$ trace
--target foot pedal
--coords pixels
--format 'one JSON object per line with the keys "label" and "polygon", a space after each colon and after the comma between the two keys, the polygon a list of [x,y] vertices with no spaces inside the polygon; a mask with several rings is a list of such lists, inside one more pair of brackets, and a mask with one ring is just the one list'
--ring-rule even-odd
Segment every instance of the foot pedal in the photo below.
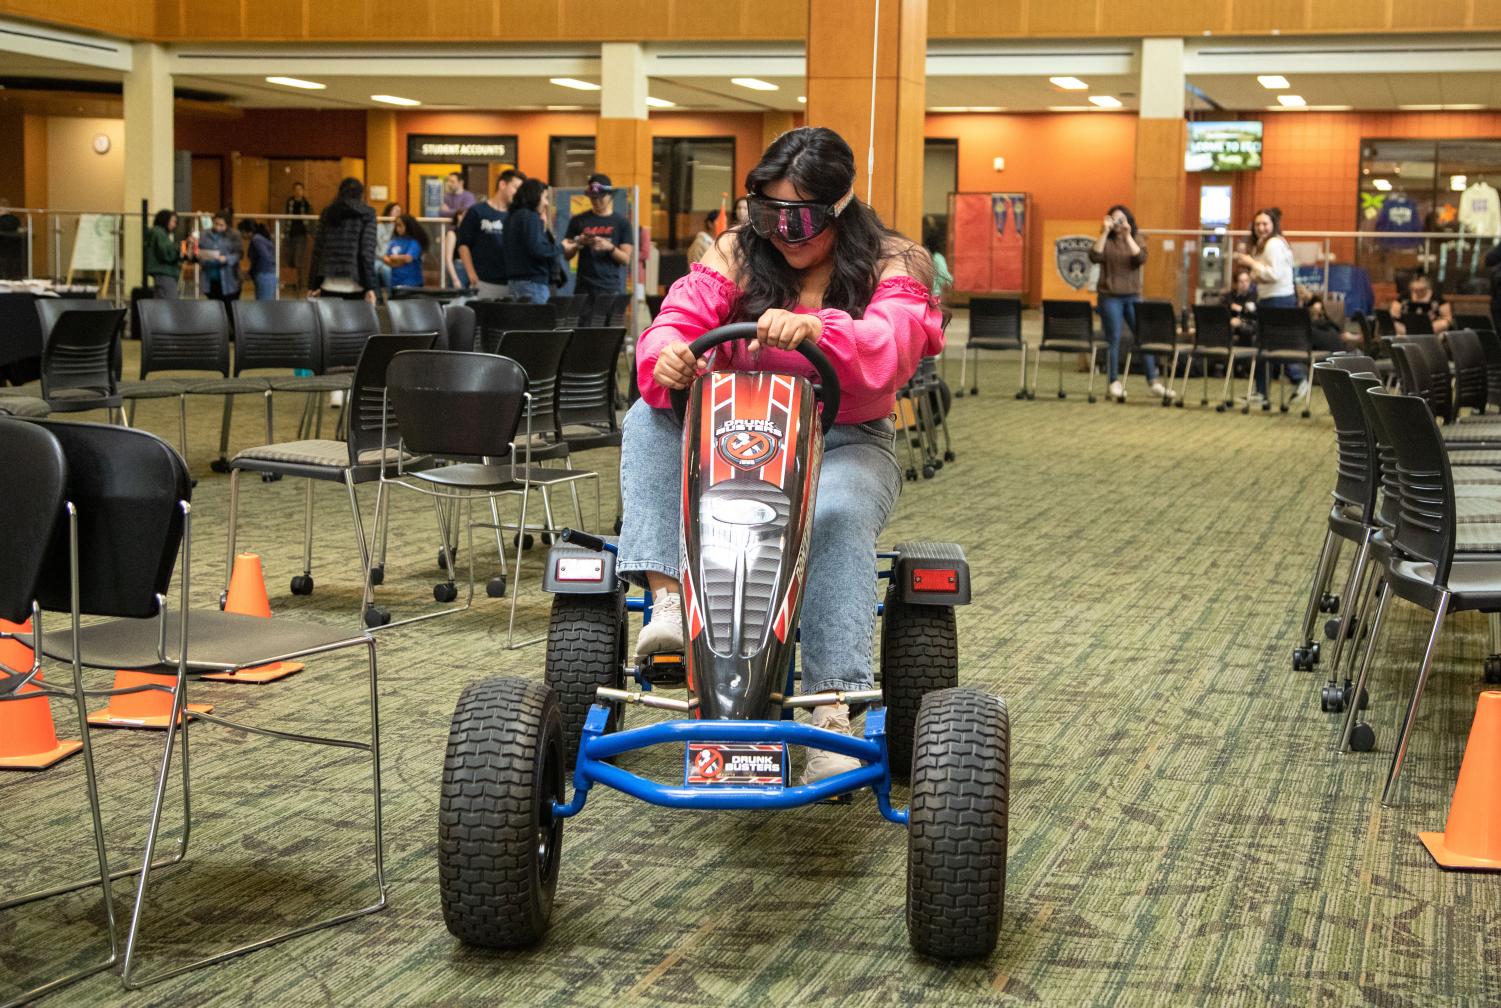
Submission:
{"label": "foot pedal", "polygon": [[649,684],[654,687],[682,686],[686,684],[686,666],[683,652],[664,652],[639,657],[636,673],[638,680]]}

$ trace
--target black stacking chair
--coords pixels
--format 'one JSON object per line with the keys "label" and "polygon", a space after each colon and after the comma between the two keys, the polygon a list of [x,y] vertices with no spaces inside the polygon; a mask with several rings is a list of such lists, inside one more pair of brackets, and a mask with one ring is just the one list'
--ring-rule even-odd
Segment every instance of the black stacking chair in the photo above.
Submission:
{"label": "black stacking chair", "polygon": [[1446,419],[1441,435],[1449,449],[1501,449],[1501,415],[1457,417],[1448,359],[1435,336],[1415,336],[1392,340],[1391,351],[1404,392],[1423,397],[1436,417]]}
{"label": "black stacking chair", "polygon": [[0,385],[9,382],[14,385],[22,385],[39,380],[42,348],[42,334],[41,323],[36,306],[37,296],[29,293],[0,293]]}
{"label": "black stacking chair", "polygon": [[614,327],[626,325],[626,314],[631,304],[631,295],[627,293],[597,294],[589,298],[585,307],[580,308],[578,315],[578,324],[587,327]]}
{"label": "black stacking chair", "polygon": [[1501,408],[1501,335],[1490,329],[1474,329],[1485,358],[1487,377],[1487,404]]}
{"label": "black stacking chair", "polygon": [[1132,343],[1127,352],[1123,374],[1130,375],[1132,359],[1135,353],[1150,353],[1171,358],[1168,372],[1167,393],[1161,402],[1164,407],[1171,406],[1175,395],[1173,390],[1178,361],[1182,355],[1192,351],[1192,343],[1179,335],[1176,310],[1170,301],[1144,300],[1135,304],[1136,324]]}
{"label": "black stacking chair", "polygon": [[454,304],[445,305],[444,314],[447,336],[447,349],[462,352],[470,352],[474,350],[476,337],[476,317],[472,308],[465,304]]}
{"label": "black stacking chair", "polygon": [[550,299],[548,303],[555,309],[555,328],[572,329],[577,327],[578,323],[579,310],[586,298],[582,295],[565,295],[555,294]]}
{"label": "black stacking chair", "polygon": [[[1321,355],[1312,349],[1311,326],[1307,308],[1266,308],[1259,313],[1256,343],[1256,356],[1248,383],[1246,400],[1241,413],[1249,413],[1252,394],[1255,390],[1255,373],[1257,368],[1268,367],[1273,363],[1304,365],[1310,377],[1312,365]],[[1285,368],[1279,380],[1280,400],[1279,410],[1284,413],[1289,411]],[[1311,395],[1305,400],[1301,416],[1306,419],[1311,416]],[[1262,403],[1263,410],[1270,410],[1270,401]]]}
{"label": "black stacking chair", "polygon": [[[625,327],[574,329],[560,364],[557,399],[557,416],[563,440],[570,454],[600,448],[621,448],[622,436],[617,409],[618,393],[616,379],[626,334]],[[617,529],[620,514],[617,508]]]}
{"label": "black stacking chair", "polygon": [[1454,318],[1454,325],[1458,328],[1495,332],[1495,323],[1489,314],[1469,314],[1455,313]]}
{"label": "black stacking chair", "polygon": [[[562,363],[572,336],[571,330],[513,331],[505,333],[496,352],[515,361],[523,368],[528,380],[527,428],[533,440],[529,447],[531,462],[562,461],[564,468],[551,469],[535,466],[544,476],[534,478],[541,482],[545,524],[530,531],[542,531],[544,542],[550,542],[558,527],[554,523],[549,492],[552,487],[566,484],[571,494],[576,520],[584,525],[576,484],[581,479],[595,479],[596,503],[596,528],[601,513],[597,472],[572,468],[568,440],[563,434],[559,393]],[[529,531],[518,534],[525,544],[531,541]]]}
{"label": "black stacking chair", "polygon": [[[1401,506],[1391,540],[1390,557],[1381,575],[1386,588],[1374,617],[1367,655],[1377,649],[1387,601],[1393,595],[1434,612],[1433,623],[1380,799],[1388,804],[1404,761],[1445,618],[1451,611],[1501,612],[1501,556],[1463,556],[1456,518],[1457,506],[1452,471],[1432,413],[1421,396],[1393,394],[1377,389],[1364,393],[1372,399],[1374,414],[1394,450]],[[1491,541],[1480,544],[1501,550],[1501,525],[1472,526],[1471,541],[1478,535]],[[1359,696],[1369,685],[1370,662],[1363,662],[1354,691]],[[1358,705],[1351,705],[1346,722],[1353,732]]]}
{"label": "black stacking chair", "polygon": [[[0,540],[0,618],[19,625],[30,619],[33,633],[45,633],[39,588],[57,530],[63,543],[75,544],[76,519],[67,500],[67,463],[60,442],[40,424],[0,418],[0,471],[25,475],[25,483],[0,496],[0,524],[7,532]],[[85,789],[98,875],[82,884],[11,897],[0,903],[0,911],[91,886],[100,886],[107,955],[75,970],[48,977],[30,988],[14,993],[13,1005],[27,1002],[114,966],[119,957],[109,870],[81,669],[76,652],[70,653],[72,677],[68,685],[40,680],[41,663],[35,657],[28,668],[9,668],[0,663],[0,708],[14,702],[48,703],[50,699],[73,701],[80,742],[63,744],[52,756],[61,760],[75,748],[83,753]],[[23,844],[18,848],[27,858],[58,857],[61,852],[26,849]],[[75,545],[51,560],[70,565],[79,561]],[[80,612],[76,592],[62,601],[73,620]],[[4,869],[12,879],[21,873],[18,866]]]}
{"label": "black stacking chair", "polygon": [[[141,349],[140,382],[121,384],[122,399],[177,397],[179,405],[179,433],[184,459],[188,452],[186,401],[187,395],[219,395],[227,398],[242,394],[265,394],[265,380],[230,377],[231,367],[228,321],[223,303],[214,299],[192,300],[169,300],[147,299],[139,302]],[[148,380],[147,375],[161,372],[208,372],[218,376],[211,379],[187,377]]]}
{"label": "black stacking chair", "polygon": [[969,388],[970,395],[978,395],[978,375],[979,351],[1021,350],[1021,360],[1019,386],[1014,398],[1023,399],[1031,397],[1026,378],[1027,359],[1030,348],[1021,331],[1021,301],[1014,298],[992,297],[971,297],[969,304],[969,335],[961,360],[961,374],[956,395],[962,397],[965,393],[965,378],[970,360],[975,359],[975,373]]}
{"label": "black stacking chair", "polygon": [[[453,602],[457,597],[449,531],[461,508],[468,537],[468,594],[462,605],[395,621],[392,627],[469,609],[474,597],[474,528],[488,528],[496,531],[501,563],[498,591],[487,585],[492,598],[505,595],[509,573],[499,533],[507,528],[525,529],[529,491],[536,482],[529,452],[531,433],[527,428],[528,378],[518,363],[506,357],[486,354],[410,350],[396,355],[387,370],[387,417],[400,431],[400,450],[381,470],[382,487],[399,486],[431,496],[437,513],[446,581],[435,586],[434,595],[439,602]],[[508,495],[520,496],[519,515],[514,526],[501,523],[497,498]],[[408,470],[401,459],[411,457],[460,460],[452,464]],[[506,647],[520,647],[514,636],[517,591],[512,590]],[[474,523],[470,509],[476,500],[486,502],[491,512],[491,523]],[[518,534],[514,572],[519,579],[523,548]]]}
{"label": "black stacking chair", "polygon": [[[1470,416],[1480,417],[1486,414],[1489,396],[1488,389],[1488,371],[1485,353],[1478,332],[1466,329],[1453,329],[1446,334],[1445,343],[1453,363],[1454,381],[1454,405],[1456,418],[1462,418],[1461,410],[1471,410]],[[1489,420],[1501,420],[1501,417],[1491,416]]]}
{"label": "black stacking chair", "polygon": [[1086,301],[1044,300],[1042,307],[1043,315],[1043,332],[1037,351],[1030,399],[1035,397],[1042,352],[1049,351],[1058,353],[1058,399],[1067,398],[1063,386],[1063,356],[1068,353],[1088,353],[1090,360],[1088,401],[1093,404],[1096,400],[1093,389],[1097,360],[1097,346],[1093,324],[1093,307]]}
{"label": "black stacking chair", "polygon": [[1398,335],[1394,319],[1389,309],[1377,308],[1372,313],[1375,323],[1378,337],[1389,337]]}
{"label": "black stacking chair", "polygon": [[557,311],[552,304],[538,304],[477,300],[468,303],[475,314],[477,329],[476,348],[488,353],[496,353],[504,334],[511,331],[524,330],[530,331],[549,330],[556,328]]}
{"label": "black stacking chair", "polygon": [[[380,332],[379,319],[374,305],[366,301],[335,298],[318,298],[315,303],[322,346],[322,374],[331,377],[342,374],[352,376],[370,338]],[[436,338],[438,329],[423,330]],[[352,379],[346,376],[344,380],[346,389]]]}
{"label": "black stacking chair", "polygon": [[[1223,363],[1225,375],[1219,403],[1215,407],[1217,412],[1224,412],[1234,404],[1231,390],[1236,362],[1243,360],[1254,361],[1256,352],[1253,346],[1237,346],[1228,308],[1222,305],[1193,305],[1192,310],[1195,326],[1193,347],[1189,352],[1189,362],[1185,370],[1184,387],[1185,394],[1193,361],[1198,360],[1202,366],[1203,384],[1201,395],[1201,406],[1208,406],[1210,361],[1219,361]],[[1179,405],[1184,401],[1180,396]]]}
{"label": "black stacking chair", "polygon": [[[235,334],[234,377],[261,382],[264,388],[267,444],[274,442],[274,392],[311,394],[348,388],[344,377],[322,375],[322,352],[316,310],[309,301],[300,299],[269,301],[239,300],[232,305]],[[221,428],[220,458],[210,466],[217,472],[228,472],[228,433],[233,411],[233,397],[226,397]],[[247,372],[269,370],[277,374],[249,376]],[[305,370],[307,375],[286,374],[290,370]]]}
{"label": "black stacking chair", "polygon": [[[314,586],[312,575],[312,516],[313,484],[318,481],[342,483],[346,488],[359,552],[362,581],[368,585],[361,602],[361,616],[368,626],[380,626],[390,618],[375,607],[369,586],[381,584],[384,570],[378,566],[372,574],[370,542],[366,539],[356,487],[367,482],[379,482],[382,460],[394,461],[399,427],[389,427],[383,414],[385,375],[390,359],[403,350],[429,350],[433,341],[431,334],[377,335],[368,340],[353,377],[353,383],[346,404],[346,437],[342,440],[311,439],[254,447],[238,453],[230,464],[230,494],[225,579],[227,589],[236,550],[239,478],[242,471],[307,480],[304,499],[304,571],[290,581],[293,595],[310,595]],[[377,493],[376,528],[382,528],[383,500]],[[419,460],[409,459],[405,463],[415,466]],[[385,547],[377,543],[377,553]]]}
{"label": "black stacking chair", "polygon": [[[168,719],[122,965],[122,982],[132,989],[378,910],[385,906],[379,775],[376,654],[374,641],[365,633],[348,634],[282,617],[274,621],[191,607],[192,534],[189,475],[180,456],[162,440],[146,432],[99,425],[39,421],[61,444],[68,470],[68,498],[77,513],[77,552],[69,552],[65,528],[54,534],[37,597],[42,610],[54,611],[73,606],[75,613],[107,619],[84,626],[41,634],[39,649],[49,657],[96,669],[141,669],[171,666],[173,684],[134,688],[170,692],[174,714]],[[174,750],[180,734],[185,807],[188,791],[188,724],[200,720],[277,739],[369,753],[371,761],[374,902],[143,977],[137,975],[138,947]],[[200,674],[232,671],[352,647],[366,650],[370,703],[370,738],[336,739],[241,724],[202,712],[185,719],[188,684]],[[174,567],[180,584],[176,607],[166,602]],[[296,773],[308,772],[300,761]]]}
{"label": "black stacking chair", "polygon": [[25,418],[36,418],[48,416],[51,412],[46,400],[30,396],[10,394],[0,394],[0,415]]}
{"label": "black stacking chair", "polygon": [[449,349],[448,327],[443,306],[431,298],[413,298],[388,301],[387,308],[391,332],[396,334],[417,333],[432,333],[436,340],[434,348],[440,350]]}
{"label": "black stacking chair", "polygon": [[43,298],[37,301],[44,339],[41,370],[40,396],[54,413],[106,409],[112,419],[123,412],[119,388],[119,341],[126,311],[103,302]]}

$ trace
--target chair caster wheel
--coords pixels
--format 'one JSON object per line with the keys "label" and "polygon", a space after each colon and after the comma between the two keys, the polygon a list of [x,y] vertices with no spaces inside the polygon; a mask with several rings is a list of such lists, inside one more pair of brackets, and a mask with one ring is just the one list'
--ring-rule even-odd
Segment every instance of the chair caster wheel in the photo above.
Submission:
{"label": "chair caster wheel", "polygon": [[1325,713],[1338,713],[1343,712],[1345,706],[1344,691],[1340,686],[1330,683],[1322,688],[1320,698],[1320,709]]}
{"label": "chair caster wheel", "polygon": [[1321,655],[1321,643],[1316,642],[1311,645],[1311,655],[1313,663],[1317,664],[1319,662]]}
{"label": "chair caster wheel", "polygon": [[387,625],[391,622],[391,615],[389,611],[381,607],[371,606],[364,612],[364,623],[369,628],[375,628]]}
{"label": "chair caster wheel", "polygon": [[449,603],[454,601],[457,597],[458,592],[456,585],[452,582],[442,582],[434,585],[433,594],[435,601],[442,603]]}
{"label": "chair caster wheel", "polygon": [[1186,404],[1182,399],[1177,399],[1174,404],[1177,408],[1181,409],[1185,408]]}
{"label": "chair caster wheel", "polygon": [[261,473],[261,482],[266,483],[276,482],[282,480],[282,475],[275,473]]}
{"label": "chair caster wheel", "polygon": [[1350,749],[1355,752],[1369,752],[1374,749],[1376,740],[1374,731],[1369,724],[1359,720],[1353,727],[1350,738]]}
{"label": "chair caster wheel", "polygon": [[290,580],[290,589],[293,595],[304,596],[311,595],[314,588],[314,580],[310,575],[304,574],[295,576]]}
{"label": "chair caster wheel", "polygon": [[915,468],[908,468],[905,472],[905,478],[909,481],[915,482],[917,479],[917,472]]}
{"label": "chair caster wheel", "polygon": [[1092,404],[1097,402],[1097,397],[1091,393],[1087,398],[1087,401]]}
{"label": "chair caster wheel", "polygon": [[1061,400],[1067,398],[1067,393],[1060,390],[1057,394],[1057,398]]}
{"label": "chair caster wheel", "polygon": [[1300,413],[1300,418],[1305,419],[1311,418],[1311,411],[1305,410]]}
{"label": "chair caster wheel", "polygon": [[1036,400],[1036,394],[1035,390],[1033,390],[1028,392],[1026,398],[1029,400]]}
{"label": "chair caster wheel", "polygon": [[1314,661],[1312,650],[1309,646],[1298,646],[1293,649],[1292,660],[1292,667],[1294,671],[1313,671]]}
{"label": "chair caster wheel", "polygon": [[379,586],[383,584],[384,576],[384,565],[380,564],[372,567],[370,573],[370,582],[372,586]]}
{"label": "chair caster wheel", "polygon": [[925,479],[932,479],[934,476],[936,471],[933,465],[925,465],[922,470],[922,477]]}
{"label": "chair caster wheel", "polygon": [[534,537],[529,533],[522,534],[518,532],[513,538],[512,546],[519,545],[524,549],[531,549],[534,545]]}
{"label": "chair caster wheel", "polygon": [[944,465],[944,460],[936,458],[932,461],[932,465],[935,470],[941,470]]}
{"label": "chair caster wheel", "polygon": [[1223,413],[1227,410],[1224,404],[1217,404],[1215,407],[1215,411],[1218,413]]}
{"label": "chair caster wheel", "polygon": [[1483,666],[1483,680],[1488,685],[1501,684],[1501,654],[1492,654],[1484,659]]}
{"label": "chair caster wheel", "polygon": [[[1327,640],[1335,640],[1338,636],[1340,619],[1336,617],[1326,621],[1324,628],[1324,635]],[[1352,619],[1346,633],[1346,640],[1356,637],[1357,628],[1356,621]]]}
{"label": "chair caster wheel", "polygon": [[497,576],[492,578],[487,582],[485,590],[488,597],[493,598],[504,598],[507,591],[507,582],[505,576]]}
{"label": "chair caster wheel", "polygon": [[1319,611],[1326,613],[1336,613],[1339,609],[1339,597],[1331,593],[1327,593],[1322,594],[1318,604]]}
{"label": "chair caster wheel", "polygon": [[[1270,412],[1271,408],[1269,403],[1262,404],[1262,412]],[[1284,406],[1284,412],[1286,411]]]}
{"label": "chair caster wheel", "polygon": [[945,451],[943,457],[944,461],[949,462],[955,461],[956,456],[953,451],[949,450],[950,451]]}
{"label": "chair caster wheel", "polygon": [[210,466],[211,471],[220,474],[227,474],[230,470],[229,460],[223,458],[219,458],[211,461]]}
{"label": "chair caster wheel", "polygon": [[550,532],[544,532],[540,534],[541,542],[545,545],[552,546],[555,540],[554,534]]}
{"label": "chair caster wheel", "polygon": [[1163,408],[1170,408],[1172,405],[1172,398],[1164,396],[1162,403]]}
{"label": "chair caster wheel", "polygon": [[1286,414],[1289,410],[1289,406],[1284,404],[1279,407],[1279,412]]}
{"label": "chair caster wheel", "polygon": [[221,591],[218,602],[220,611],[224,611],[227,607],[228,589]]}
{"label": "chair caster wheel", "polygon": [[[1015,399],[1020,400],[1026,400],[1028,397],[1028,393],[1024,390],[1018,390],[1015,395]],[[979,393],[973,393],[976,395]]]}
{"label": "chair caster wheel", "polygon": [[451,569],[456,562],[458,556],[458,552],[457,548],[453,548],[446,551],[447,555],[445,560],[445,549],[440,547],[436,554],[436,561],[437,565],[440,570]]}

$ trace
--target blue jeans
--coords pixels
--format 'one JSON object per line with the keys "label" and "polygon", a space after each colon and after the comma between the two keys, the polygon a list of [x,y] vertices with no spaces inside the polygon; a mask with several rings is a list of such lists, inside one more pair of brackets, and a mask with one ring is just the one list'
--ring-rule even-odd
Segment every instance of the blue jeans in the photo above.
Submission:
{"label": "blue jeans", "polygon": [[[1115,382],[1119,376],[1120,344],[1123,324],[1130,327],[1134,335],[1136,331],[1135,304],[1141,300],[1139,295],[1121,295],[1099,294],[1097,310],[1101,320],[1102,331],[1107,344],[1107,365],[1108,381]],[[1156,382],[1158,372],[1155,354],[1141,354],[1148,383]]]}
{"label": "blue jeans", "polygon": [[392,270],[383,260],[377,259],[373,264],[376,291],[383,295],[391,290],[393,286],[392,279]]}
{"label": "blue jeans", "polygon": [[[1256,372],[1256,391],[1264,397],[1268,395],[1268,363],[1273,374],[1279,374],[1284,366],[1288,380],[1295,384],[1301,384],[1306,378],[1303,365],[1295,363],[1266,362],[1258,365]],[[1268,308],[1291,308],[1298,307],[1297,295],[1282,295],[1258,299],[1257,304],[1258,318]]]}
{"label": "blue jeans", "polygon": [[511,280],[508,285],[510,296],[519,302],[527,302],[540,304],[547,303],[550,298],[551,290],[549,284],[542,282]]}
{"label": "blue jeans", "polygon": [[278,274],[273,272],[255,274],[253,278],[256,300],[276,300],[279,292],[279,281]]}
{"label": "blue jeans", "polygon": [[[876,580],[875,544],[901,490],[901,474],[894,452],[894,423],[885,418],[865,423],[837,425],[826,437],[817,493],[800,624],[803,668],[802,693],[873,688],[872,648],[875,622]],[[624,509],[616,571],[638,585],[646,584],[642,572],[654,571],[675,579],[680,578],[681,484],[681,448],[683,429],[670,409],[654,409],[639,399],[625,415],[621,461],[621,484]]]}

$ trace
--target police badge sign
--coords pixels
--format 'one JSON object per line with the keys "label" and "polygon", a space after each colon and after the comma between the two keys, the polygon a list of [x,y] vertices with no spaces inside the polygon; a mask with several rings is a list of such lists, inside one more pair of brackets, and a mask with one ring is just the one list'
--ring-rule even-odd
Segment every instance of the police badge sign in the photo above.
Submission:
{"label": "police badge sign", "polygon": [[1091,265],[1088,255],[1094,244],[1094,239],[1084,235],[1066,235],[1055,239],[1055,264],[1060,278],[1075,290],[1083,289],[1089,280]]}

